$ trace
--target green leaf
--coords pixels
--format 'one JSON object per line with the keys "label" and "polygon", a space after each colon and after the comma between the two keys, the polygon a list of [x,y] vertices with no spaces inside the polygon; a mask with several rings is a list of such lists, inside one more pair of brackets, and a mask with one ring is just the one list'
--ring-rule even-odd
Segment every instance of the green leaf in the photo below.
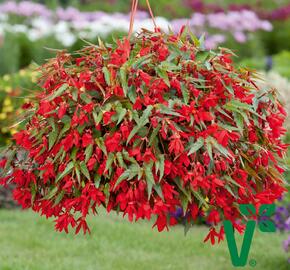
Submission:
{"label": "green leaf", "polygon": [[237,199],[237,195],[235,193],[235,191],[234,193],[230,186],[226,185],[225,188],[233,197]]}
{"label": "green leaf", "polygon": [[153,162],[149,163],[147,163],[144,165],[146,180],[147,184],[148,200],[151,197],[152,189],[155,184],[154,176],[153,175],[152,170]]}
{"label": "green leaf", "polygon": [[224,178],[229,182],[235,185],[236,186],[241,188],[241,185],[237,183],[234,179],[231,179],[233,178],[228,175],[225,175]]}
{"label": "green leaf", "polygon": [[200,208],[203,204],[206,208],[208,208],[208,204],[203,197],[199,192],[192,189],[192,192],[195,197],[199,202],[199,206]]}
{"label": "green leaf", "polygon": [[188,206],[189,201],[188,197],[183,194],[180,194],[180,198],[183,211],[183,213],[186,213]]}
{"label": "green leaf", "polygon": [[129,135],[127,141],[127,145],[129,142],[139,130],[149,122],[149,117],[153,108],[153,106],[149,105],[144,111],[142,115],[137,124],[137,126],[135,126]]}
{"label": "green leaf", "polygon": [[175,65],[174,63],[166,61],[165,61],[161,62],[161,63],[158,68],[161,70],[170,71],[176,71],[181,70],[181,66]]}
{"label": "green leaf", "polygon": [[83,160],[80,164],[80,169],[83,175],[89,180],[91,180],[90,174],[85,162]]}
{"label": "green leaf", "polygon": [[95,111],[93,113],[93,117],[96,125],[98,125],[101,121],[103,118],[103,114],[101,110],[98,115]]}
{"label": "green leaf", "polygon": [[147,64],[151,62],[152,58],[151,59],[152,54],[148,54],[144,56],[139,58],[134,62],[132,64],[133,69],[135,69],[136,70],[141,68],[141,66]]}
{"label": "green leaf", "polygon": [[128,91],[128,86],[127,77],[126,70],[127,66],[125,63],[120,69],[120,75],[122,88],[125,96],[126,98]]}
{"label": "green leaf", "polygon": [[7,155],[5,152],[5,155],[7,159],[4,169],[4,171],[6,171],[10,168],[11,164],[11,163],[15,158],[16,153],[17,153],[16,149],[12,149],[14,150],[9,151]]}
{"label": "green leaf", "polygon": [[61,139],[62,137],[71,127],[70,123],[65,123],[65,124],[59,134],[58,138]]}
{"label": "green leaf", "polygon": [[88,145],[85,151],[85,163],[87,163],[91,157],[93,152],[93,145],[91,144],[89,145]]}
{"label": "green leaf", "polygon": [[212,68],[211,64],[207,61],[205,61],[204,64],[207,69],[207,70],[211,70]]}
{"label": "green leaf", "polygon": [[158,68],[157,66],[156,71],[159,77],[163,79],[167,86],[170,87],[170,83],[167,71],[166,70],[159,67]]}
{"label": "green leaf", "polygon": [[233,157],[226,148],[219,144],[213,137],[209,137],[215,149],[216,149],[222,154],[227,157],[232,158],[233,158]]}
{"label": "green leaf", "polygon": [[31,203],[33,204],[34,203],[37,191],[36,185],[34,184],[32,184],[31,187]]}
{"label": "green leaf", "polygon": [[137,126],[135,126],[132,130],[128,137],[127,141],[127,145],[129,143],[131,139],[136,135],[134,134],[138,134],[137,133],[141,127]]}
{"label": "green leaf", "polygon": [[72,91],[71,92],[73,101],[76,101],[77,103],[78,99],[78,90],[76,89]]}
{"label": "green leaf", "polygon": [[203,147],[204,143],[204,139],[201,137],[199,137],[196,142],[191,145],[190,144],[188,148],[190,149],[187,155],[189,156],[190,155],[196,152],[201,148]]}
{"label": "green leaf", "polygon": [[62,94],[67,90],[68,86],[68,84],[64,84],[56,90],[52,95],[48,96],[47,100],[51,101]]}
{"label": "green leaf", "polygon": [[157,127],[153,129],[153,131],[150,136],[149,141],[149,146],[151,146],[153,144],[154,140],[156,137],[158,133],[161,128],[161,124],[157,124],[159,125]]}
{"label": "green leaf", "polygon": [[226,104],[231,105],[235,107],[240,109],[241,108],[246,110],[250,110],[248,111],[252,110],[252,106],[246,103],[244,103],[238,100],[232,99],[234,100],[232,100],[228,103]]}
{"label": "green leaf", "polygon": [[189,92],[185,85],[183,84],[185,83],[181,83],[181,87],[183,98],[185,104],[187,105],[189,101]]}
{"label": "green leaf", "polygon": [[201,50],[205,50],[206,49],[205,46],[205,34],[202,34],[200,38],[199,39],[199,47]]}
{"label": "green leaf", "polygon": [[182,183],[181,182],[180,177],[177,177],[173,179],[175,183],[176,183],[178,187],[183,193],[187,198],[189,202],[190,200],[191,202],[191,196],[189,192],[189,191],[184,188]]}
{"label": "green leaf", "polygon": [[122,152],[123,156],[123,158],[131,163],[138,165],[138,163],[133,156],[132,158],[127,151],[123,150]]}
{"label": "green leaf", "polygon": [[50,191],[44,198],[44,199],[49,200],[51,199],[57,194],[58,190],[58,186],[54,186],[56,187],[53,187]]}
{"label": "green leaf", "polygon": [[115,189],[121,182],[122,182],[127,179],[128,179],[128,178],[130,174],[130,170],[129,169],[125,171],[124,171],[117,180],[114,186]]}
{"label": "green leaf", "polygon": [[154,185],[153,189],[157,192],[158,195],[164,202],[164,198],[162,190],[160,184],[155,184],[157,185]]}
{"label": "green leaf", "polygon": [[111,167],[113,163],[114,159],[114,154],[113,153],[109,153],[106,163],[106,166],[105,171],[109,170]]}
{"label": "green leaf", "polygon": [[96,188],[99,188],[101,181],[101,176],[100,175],[96,173],[94,177],[94,181]]}
{"label": "green leaf", "polygon": [[140,126],[144,126],[144,125],[149,122],[149,117],[151,114],[151,110],[152,112],[153,106],[151,105],[149,105],[144,111],[140,119],[140,123],[136,123]]}
{"label": "green leaf", "polygon": [[194,35],[192,31],[190,29],[187,31],[190,36],[191,39],[193,43],[196,47],[199,47],[200,46],[200,42],[198,38]]}
{"label": "green leaf", "polygon": [[174,110],[167,107],[162,104],[160,104],[158,105],[160,113],[174,116],[181,116],[180,114],[174,111]]}
{"label": "green leaf", "polygon": [[103,71],[105,79],[106,82],[109,87],[111,84],[111,76],[109,71],[107,67],[103,67],[102,71]]}
{"label": "green leaf", "polygon": [[78,164],[74,164],[77,166],[75,166],[75,170],[77,178],[79,185],[81,182],[81,177],[79,168]]}
{"label": "green leaf", "polygon": [[217,111],[219,112],[230,119],[232,119],[232,117],[228,114],[220,107],[218,107],[220,106],[216,107]]}
{"label": "green leaf", "polygon": [[139,165],[135,164],[132,164],[127,170],[123,172],[117,180],[114,186],[116,188],[122,181],[127,180],[129,181],[130,180],[137,176],[141,169]]}
{"label": "green leaf", "polygon": [[121,152],[117,152],[116,155],[119,165],[123,168],[126,168],[126,165],[123,159],[122,153]]}
{"label": "green leaf", "polygon": [[60,203],[63,198],[65,194],[65,192],[63,189],[57,196],[54,202],[53,206],[56,206]]}
{"label": "green leaf", "polygon": [[210,160],[213,160],[212,149],[212,145],[210,141],[210,137],[207,137],[206,140],[206,145],[205,146],[208,154],[210,158]]}
{"label": "green leaf", "polygon": [[68,163],[64,171],[59,174],[56,178],[56,182],[57,182],[67,175],[72,171],[74,167],[74,163],[72,161]]}
{"label": "green leaf", "polygon": [[133,104],[136,102],[136,96],[137,98],[136,89],[134,86],[130,86],[128,90],[128,97]]}
{"label": "green leaf", "polygon": [[165,159],[164,154],[160,154],[158,157],[160,163],[159,168],[160,172],[159,181],[161,181],[162,177],[163,179],[164,173],[165,163]]}
{"label": "green leaf", "polygon": [[76,156],[78,151],[78,149],[75,145],[72,150],[70,155],[71,159],[75,161],[76,160]]}
{"label": "green leaf", "polygon": [[102,150],[105,155],[107,155],[107,151],[105,146],[103,138],[99,138],[95,139],[95,141],[98,147]]}
{"label": "green leaf", "polygon": [[121,123],[121,122],[124,118],[127,112],[127,110],[123,108],[119,110],[117,110],[118,116],[118,120],[117,125]]}
{"label": "green leaf", "polygon": [[236,124],[240,132],[242,133],[244,128],[244,121],[243,116],[239,113],[235,112],[233,113]]}
{"label": "green leaf", "polygon": [[52,117],[48,118],[47,120],[49,124],[52,128],[53,131],[54,129],[55,131],[56,127],[55,119]]}
{"label": "green leaf", "polygon": [[49,142],[49,150],[51,150],[51,149],[54,145],[57,139],[58,135],[58,130],[56,129],[52,131],[51,131],[48,136]]}
{"label": "green leaf", "polygon": [[81,93],[80,96],[81,99],[87,104],[91,103],[92,101],[90,97],[90,96],[85,93]]}

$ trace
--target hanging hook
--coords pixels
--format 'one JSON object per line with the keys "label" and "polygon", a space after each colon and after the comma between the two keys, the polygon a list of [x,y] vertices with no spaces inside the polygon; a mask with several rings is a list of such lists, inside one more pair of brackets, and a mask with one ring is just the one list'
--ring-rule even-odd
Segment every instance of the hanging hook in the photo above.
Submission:
{"label": "hanging hook", "polygon": [[138,4],[138,0],[132,0],[131,12],[130,21],[129,33],[128,34],[128,39],[130,39],[133,32],[134,23],[135,17],[137,10]]}
{"label": "hanging hook", "polygon": [[[138,0],[132,0],[131,13],[130,20],[130,24],[128,36],[128,39],[130,39],[133,32],[135,16],[136,16],[138,5]],[[146,0],[146,3],[151,17],[154,25],[155,29],[157,29],[157,26],[153,12],[151,8],[149,0]]]}
{"label": "hanging hook", "polygon": [[151,17],[155,28],[156,30],[157,26],[153,12],[151,8],[149,0],[146,0],[146,3]]}

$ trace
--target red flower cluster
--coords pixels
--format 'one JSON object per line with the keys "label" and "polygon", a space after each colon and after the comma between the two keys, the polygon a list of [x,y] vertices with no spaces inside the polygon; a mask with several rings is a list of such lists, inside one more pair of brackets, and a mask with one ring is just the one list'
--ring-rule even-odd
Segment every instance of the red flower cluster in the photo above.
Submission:
{"label": "red flower cluster", "polygon": [[13,196],[25,208],[31,208],[47,217],[56,216],[56,229],[68,231],[69,226],[85,232],[89,230],[86,221],[87,214],[97,212],[98,206],[103,205],[108,211],[117,210],[128,216],[128,220],[149,219],[156,215],[155,225],[161,231],[178,222],[174,213],[179,207],[190,226],[198,217],[203,216],[212,226],[207,238],[214,242],[223,238],[223,227],[217,233],[216,228],[223,219],[231,220],[238,231],[242,229],[238,204],[249,203],[256,205],[271,203],[284,192],[282,176],[281,160],[286,148],[279,139],[285,131],[282,126],[286,114],[273,91],[257,89],[249,71],[234,69],[230,51],[222,48],[220,52],[204,51],[202,42],[193,37],[189,40],[189,33],[182,31],[177,35],[144,31],[130,42],[126,39],[109,46],[102,45],[88,47],[73,55],[61,53],[42,67],[42,90],[33,105],[34,110],[27,123],[26,128],[13,136],[18,148],[6,162],[1,162],[2,171],[1,184],[12,182],[17,185]]}

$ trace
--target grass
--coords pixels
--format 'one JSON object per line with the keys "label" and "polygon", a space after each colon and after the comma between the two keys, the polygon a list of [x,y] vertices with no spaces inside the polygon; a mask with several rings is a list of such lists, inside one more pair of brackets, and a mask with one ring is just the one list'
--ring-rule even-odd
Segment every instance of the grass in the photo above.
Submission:
{"label": "grass", "polygon": [[[207,232],[207,227],[194,227],[185,238],[182,227],[175,227],[168,232],[160,233],[151,229],[151,225],[146,222],[140,222],[132,224],[113,214],[109,215],[102,213],[97,217],[92,217],[90,221],[92,228],[92,234],[88,236],[58,233],[54,232],[53,223],[31,212],[12,211],[0,210],[0,270],[77,270],[81,269],[88,270],[161,270],[187,270],[197,269],[222,270],[235,269],[231,264],[226,243],[212,247],[211,245],[201,243]],[[282,250],[281,243],[286,235],[255,232],[249,259],[254,258],[257,262],[255,269],[272,270],[276,269],[287,270],[286,255]],[[254,269],[249,266],[242,269]]]}

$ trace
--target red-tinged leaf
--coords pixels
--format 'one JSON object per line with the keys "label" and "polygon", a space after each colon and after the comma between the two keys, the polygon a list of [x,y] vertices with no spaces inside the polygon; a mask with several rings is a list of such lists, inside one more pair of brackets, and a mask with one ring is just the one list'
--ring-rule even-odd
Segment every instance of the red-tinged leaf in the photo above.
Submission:
{"label": "red-tinged leaf", "polygon": [[52,101],[53,100],[64,93],[68,88],[69,87],[68,84],[64,84],[60,86],[52,95],[47,98],[48,101]]}

